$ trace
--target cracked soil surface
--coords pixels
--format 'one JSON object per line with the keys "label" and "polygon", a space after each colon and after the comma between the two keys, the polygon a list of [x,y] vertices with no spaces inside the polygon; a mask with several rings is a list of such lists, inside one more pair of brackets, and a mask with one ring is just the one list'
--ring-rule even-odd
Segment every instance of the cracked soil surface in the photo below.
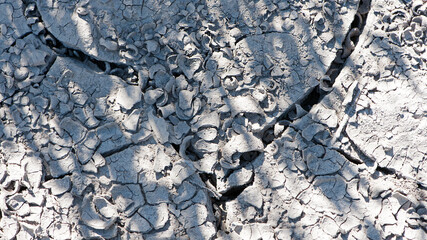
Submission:
{"label": "cracked soil surface", "polygon": [[427,239],[427,199],[427,2],[423,0],[175,0],[0,0],[0,239],[311,239]]}

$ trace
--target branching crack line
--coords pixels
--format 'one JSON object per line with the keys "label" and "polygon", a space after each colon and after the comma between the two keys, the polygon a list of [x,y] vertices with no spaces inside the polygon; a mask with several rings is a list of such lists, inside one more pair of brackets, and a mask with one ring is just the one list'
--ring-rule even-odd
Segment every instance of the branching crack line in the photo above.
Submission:
{"label": "branching crack line", "polygon": [[[220,207],[228,201],[235,200],[246,188],[254,183],[255,173],[252,168],[251,179],[244,185],[232,188],[222,194],[219,193],[216,184],[212,184],[209,180],[203,181],[206,186],[199,186],[209,192],[212,197],[212,201],[216,204],[214,208],[219,215],[217,218],[219,223],[222,224],[223,220],[226,216],[226,212]],[[100,61],[93,58],[76,49],[66,47],[45,28],[45,35],[50,35],[54,40],[51,44],[45,43],[60,56],[65,56],[77,60],[81,62],[90,61],[99,67],[100,69],[109,73],[109,65],[112,69],[133,67],[129,65],[121,65],[105,61]],[[313,106],[320,103],[323,97],[329,94],[318,86],[316,86],[308,93],[305,99],[301,100],[302,107],[308,112],[312,109]],[[342,51],[338,51],[336,58],[341,62],[334,61],[326,72],[326,74],[331,80],[332,85],[341,72],[345,65],[346,60],[348,56],[343,59],[342,56]],[[101,155],[105,158],[122,151],[137,144],[130,143],[116,149],[107,152]],[[248,37],[273,33],[280,33],[289,34],[288,32],[268,31],[260,34],[247,34],[236,39],[236,45]],[[364,161],[354,157],[340,149],[335,149],[351,162],[358,164],[364,163]],[[288,113],[294,109],[288,111],[283,113],[278,117],[276,123],[283,119],[291,122]],[[360,89],[349,104],[352,105],[356,103],[362,89]],[[54,57],[42,72],[47,73],[55,61]],[[360,28],[362,32],[366,22],[367,13],[362,16],[363,21]],[[351,143],[360,157],[362,153],[352,141]],[[340,135],[342,130],[345,134],[344,130],[347,120],[344,124],[340,125]],[[355,28],[350,28],[346,36],[346,40],[350,33]],[[142,14],[145,2],[145,1],[142,0],[141,9]],[[189,154],[194,155],[194,159],[199,159],[195,153],[186,153]],[[358,43],[358,37],[353,41],[357,45]],[[265,141],[264,146],[272,142],[270,141]],[[272,126],[265,131],[272,130],[274,126]],[[281,136],[277,136],[271,140],[273,141]],[[213,172],[213,178],[217,178],[216,174]],[[299,193],[297,197],[299,197],[304,190]],[[344,41],[343,46],[346,44]],[[223,225],[221,228],[225,228]],[[285,128],[289,126],[288,124]],[[364,157],[369,158],[363,155]]]}
{"label": "branching crack line", "polygon": [[[66,57],[85,63],[89,61],[94,65],[95,65],[101,70],[111,75],[116,75],[123,78],[125,77],[118,73],[123,73],[125,68],[132,68],[132,66],[126,64],[120,63],[115,63],[106,61],[102,61],[88,55],[84,53],[80,50],[69,47],[67,47],[60,41],[50,33],[47,25],[39,36],[40,40],[44,43],[59,56]],[[44,23],[44,22],[39,11],[36,6],[35,11],[37,16],[38,14],[40,23]],[[112,71],[116,69],[124,69],[122,71]],[[32,33],[31,32],[22,37],[22,38]]]}
{"label": "branching crack line", "polygon": [[[316,104],[320,103],[323,97],[327,95],[326,93],[321,94],[323,90],[318,86],[313,88],[311,92],[307,94],[305,100],[301,101],[302,107],[306,109],[308,113],[312,108]],[[358,99],[362,90],[365,87],[366,83],[362,83],[361,86],[355,85],[354,92],[351,93],[352,97],[350,101],[346,106],[346,117],[343,122],[340,123],[340,127],[337,132],[339,131],[341,136],[341,132],[345,130],[344,129],[349,117],[348,114],[349,111],[353,110],[354,106]],[[345,65],[345,58],[341,64],[339,64],[334,61],[330,67],[326,74],[332,79],[332,85],[334,81],[340,74]],[[349,161],[356,164],[361,164],[364,162],[362,160],[355,158],[348,154],[344,151],[340,149],[335,149],[340,153]],[[290,120],[287,113],[293,110],[292,109],[287,112],[282,114],[278,118],[276,122],[283,120]],[[361,29],[362,29],[366,23],[366,14],[363,18]],[[240,38],[236,42],[236,44],[247,37],[250,37],[247,35]],[[232,199],[223,198],[224,194],[219,201],[227,201]],[[336,59],[341,59],[340,53],[342,52],[338,51]],[[263,142],[265,146],[273,141]],[[273,126],[266,130],[272,130]],[[332,73],[337,74],[332,77]],[[358,36],[355,41],[357,44]],[[350,29],[348,35],[349,35],[352,29]],[[335,67],[334,71],[330,70]],[[343,45],[347,44],[344,41]],[[351,51],[355,50],[353,48]],[[246,186],[244,186],[243,191]]]}

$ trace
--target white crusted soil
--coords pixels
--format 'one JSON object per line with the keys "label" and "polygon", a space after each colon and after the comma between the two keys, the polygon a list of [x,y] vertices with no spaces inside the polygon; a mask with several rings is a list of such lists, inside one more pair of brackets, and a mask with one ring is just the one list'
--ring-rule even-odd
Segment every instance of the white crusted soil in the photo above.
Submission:
{"label": "white crusted soil", "polygon": [[260,1],[238,0],[121,1],[111,0],[0,0],[0,239],[326,239],[426,239],[427,137],[427,3],[422,0],[377,0],[324,1],[270,0]]}

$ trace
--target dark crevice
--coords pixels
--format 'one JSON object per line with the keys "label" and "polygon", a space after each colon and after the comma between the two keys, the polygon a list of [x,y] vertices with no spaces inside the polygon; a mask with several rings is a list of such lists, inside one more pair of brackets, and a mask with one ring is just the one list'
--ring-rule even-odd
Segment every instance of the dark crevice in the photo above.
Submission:
{"label": "dark crevice", "polygon": [[245,184],[240,186],[236,186],[229,189],[229,190],[222,194],[219,200],[221,202],[225,202],[234,200],[249,186],[253,185],[254,181],[254,176],[255,176],[254,172],[251,176],[251,177],[248,182],[248,183]]}
{"label": "dark crevice", "polygon": [[5,188],[3,184],[2,188],[8,192],[12,192],[13,191],[17,188],[21,189],[20,188],[20,186],[17,186],[21,183],[17,180],[13,180],[11,181],[6,183],[6,187]]}
{"label": "dark crevice", "polygon": [[[131,77],[136,73],[129,71],[129,66],[123,64],[119,64],[97,60],[85,54],[79,50],[66,47],[46,29],[41,32],[41,36],[42,41],[60,56],[74,59],[80,62],[90,62],[106,73],[115,75],[124,79]],[[339,75],[345,64],[346,58],[342,59],[342,50],[338,52],[335,59],[326,73],[329,78],[324,87],[316,86],[299,103],[304,110],[308,112],[317,104],[330,92],[324,89],[331,89],[336,79]],[[233,187],[221,195],[219,199],[211,198],[214,213],[217,220],[217,228],[226,231],[225,227],[223,223],[227,213],[224,210],[225,202],[235,200],[247,187],[252,185],[254,181],[254,174],[252,174],[250,181],[245,185]],[[258,151],[249,151],[251,152],[242,153],[239,158],[241,166],[249,164],[257,158],[262,153]],[[263,132],[262,140],[265,145],[270,144],[277,136],[274,135],[274,125]],[[215,174],[203,173],[198,174],[204,182],[210,184],[216,188],[217,186],[217,178]],[[360,31],[361,33],[366,23],[367,14],[362,14],[361,17],[356,16],[350,28],[361,26]],[[101,155],[105,158],[133,146],[133,144],[128,144],[119,148],[107,152]],[[352,163],[359,164],[364,163],[359,159],[354,158],[342,150],[337,150]],[[281,115],[276,122],[285,121],[290,122],[289,112],[296,111],[294,107]],[[195,153],[190,146],[185,153],[189,156],[191,160],[199,160],[200,156]],[[378,171],[385,174],[395,174],[395,171],[385,168],[377,167]],[[43,71],[44,74],[49,70],[55,59],[55,58],[49,60],[48,65]],[[42,23],[41,15],[36,8],[33,16],[37,16]],[[357,44],[359,35],[351,37],[352,43]],[[235,45],[248,36],[249,35],[245,35],[236,39]],[[176,77],[183,73],[176,69],[172,74]],[[171,144],[178,153],[181,145],[175,144]],[[89,186],[84,192],[92,191],[93,186]],[[54,178],[48,175],[44,177],[46,181]],[[234,171],[231,170],[228,175]],[[264,34],[270,33],[266,31]]]}
{"label": "dark crevice", "polygon": [[275,139],[273,127],[268,129],[263,133],[262,139],[263,143],[265,146],[269,144]]}
{"label": "dark crevice", "polygon": [[128,143],[130,144],[127,144],[119,148],[108,151],[102,154],[101,153],[102,157],[106,158],[114,154],[125,150],[126,149],[131,147],[135,145],[132,143]]}
{"label": "dark crevice", "polygon": [[16,44],[17,40],[22,39],[23,39],[31,34],[31,32],[27,32],[29,33],[26,33],[16,39],[15,40],[11,45],[11,47],[14,47]]}
{"label": "dark crevice", "polygon": [[363,161],[350,155],[343,150],[341,149],[335,149],[336,151],[342,155],[349,161],[355,164],[360,165],[358,164],[363,164]]}
{"label": "dark crevice", "polygon": [[317,86],[302,100],[300,104],[302,108],[308,112],[310,111],[313,106],[319,103],[321,99],[320,88]]}
{"label": "dark crevice", "polygon": [[276,31],[272,30],[268,31],[264,31],[267,29],[263,29],[262,32],[259,33],[247,34],[241,36],[236,38],[235,41],[235,45],[238,45],[239,42],[249,37],[263,35],[274,33],[278,33],[280,34],[284,33],[288,33],[290,32],[282,31]]}
{"label": "dark crevice", "polygon": [[361,161],[367,165],[369,165],[375,162],[372,158],[368,157],[358,146],[347,134],[344,129],[342,133],[349,141],[351,146],[354,150],[360,159],[358,160]]}
{"label": "dark crevice", "polygon": [[206,173],[201,173],[199,174],[202,180],[202,181],[206,183],[208,180],[211,185],[212,183],[212,186],[217,187],[217,180],[215,175],[214,174]]}
{"label": "dark crevice", "polygon": [[19,189],[18,193],[23,193],[23,191],[28,190],[27,186],[23,185],[21,185]]}
{"label": "dark crevice", "polygon": [[237,38],[236,37],[235,44],[236,45],[238,45],[238,43],[247,37],[249,37],[247,35],[243,35],[241,36]]}
{"label": "dark crevice", "polygon": [[189,160],[196,161],[200,160],[202,156],[199,156],[199,155],[194,149],[191,145],[186,149],[185,154],[191,159]]}
{"label": "dark crevice", "polygon": [[44,181],[48,181],[54,179],[61,179],[67,176],[71,177],[73,173],[71,172],[67,172],[69,173],[65,173],[60,175],[56,177],[53,177],[50,173],[45,175],[44,177]]}
{"label": "dark crevice", "polygon": [[[313,88],[307,95],[307,96],[297,103],[306,111],[309,112],[313,106],[319,103],[329,92],[333,90],[333,85],[337,77],[338,77],[345,65],[346,60],[348,56],[344,58],[342,56],[344,50],[339,50],[335,59],[327,71],[324,79],[320,81],[319,85]],[[244,190],[247,187],[253,183],[253,175],[251,181],[245,185],[232,188],[221,196],[219,200],[213,198],[212,201],[216,203],[218,202],[222,203],[236,199]],[[350,34],[350,29],[357,28],[362,32],[366,23],[367,13],[363,14],[358,13],[352,23],[348,34]],[[274,125],[262,132],[262,140],[265,146],[271,143],[277,136],[274,135]],[[260,152],[255,151],[242,154],[239,159],[242,165],[252,161],[259,156]],[[276,122],[284,121],[291,122],[290,114],[296,111],[296,106],[295,106],[286,112],[282,113]],[[350,155],[341,149],[336,150],[351,162],[355,164],[360,164],[364,163],[363,161]],[[361,34],[350,36],[348,36],[353,44],[356,45]],[[383,168],[377,168],[380,172],[394,174],[391,170]],[[361,159],[370,159],[362,153],[356,149],[357,154],[363,158]],[[243,36],[236,39],[236,44],[243,39],[248,36]],[[207,176],[203,176],[204,181],[210,181]],[[351,47],[346,45],[346,42],[342,42],[344,47]],[[233,171],[230,171],[227,175],[229,176]],[[210,184],[215,185],[213,181]],[[214,175],[210,176],[215,179]]]}
{"label": "dark crevice", "polygon": [[52,178],[54,177],[49,174],[48,174],[44,176],[44,181],[48,181],[54,179]]}
{"label": "dark crevice", "polygon": [[246,185],[234,187],[229,190],[223,194],[222,195],[220,199],[220,202],[223,202],[235,200],[246,188],[252,184],[252,182],[247,184]]}
{"label": "dark crevice", "polygon": [[[299,104],[305,111],[309,112],[314,105],[318,104],[321,100],[322,99],[321,90],[319,86],[315,86],[307,95],[307,96],[295,104]],[[296,110],[296,106],[295,105],[292,107],[287,111],[283,113],[278,117],[277,122],[278,124],[283,123],[284,129],[282,130],[284,130],[288,127],[290,122],[292,122],[290,115],[295,114]],[[262,140],[265,146],[271,143],[277,136],[274,135],[274,125],[272,125],[272,126],[266,129],[262,135]],[[292,119],[295,120],[297,119]]]}
{"label": "dark crevice", "polygon": [[[222,195],[216,196],[214,196],[210,195],[210,199],[212,206],[213,214],[215,218],[216,228],[219,232],[219,230],[223,230],[224,232],[228,232],[227,227],[225,222],[226,218],[225,203],[225,202]],[[199,173],[199,175],[202,180],[206,185],[209,188],[213,188],[215,189],[211,189],[216,192],[217,182],[216,176],[215,174],[205,173]]]}
{"label": "dark crevice", "polygon": [[[48,40],[45,41],[45,44],[55,51],[58,56],[70,58],[76,60],[80,62],[88,63],[89,62],[92,66],[96,66],[100,70],[108,74],[117,76],[121,78],[125,79],[129,77],[126,70],[129,67],[126,65],[113,63],[104,61],[100,61],[92,57],[87,55],[79,50],[66,47],[58,40],[50,34],[48,30],[44,30],[46,31],[45,35],[50,35],[50,38],[55,39],[54,41]],[[110,69],[107,69],[107,65],[108,67]]]}
{"label": "dark crevice", "polygon": [[[339,50],[338,51],[335,59],[327,71],[326,75],[328,75],[330,79],[330,85],[332,86],[344,67],[348,56],[344,58],[342,56],[346,47],[351,47],[346,45],[346,40],[350,33],[352,29],[358,28],[360,33],[361,34],[357,34],[349,38],[356,48],[357,43],[358,45],[359,38],[362,34],[364,29],[369,11],[367,13],[361,14],[362,8],[366,8],[366,4],[369,4],[368,8],[370,8],[370,1],[365,4],[359,4],[359,8],[356,14],[352,23],[351,23],[349,31],[346,36],[342,44],[344,48]],[[354,47],[351,51],[352,52],[354,51]]]}
{"label": "dark crevice", "polygon": [[172,143],[171,142],[172,147],[176,150],[177,153],[179,153],[180,145],[179,145]]}
{"label": "dark crevice", "polygon": [[382,173],[386,175],[395,175],[396,171],[394,169],[383,167],[378,166],[376,169],[377,171]]}
{"label": "dark crevice", "polygon": [[47,74],[47,73],[53,65],[55,61],[57,56],[55,55],[52,56],[49,56],[49,57],[46,62],[45,67],[44,65],[42,69],[41,70],[41,74],[43,75]]}
{"label": "dark crevice", "polygon": [[[331,64],[326,73],[324,78],[320,80],[319,85],[315,87],[309,92],[308,92],[307,96],[297,103],[306,111],[309,112],[313,106],[321,102],[321,100],[333,90],[333,86],[337,77],[338,77],[345,65],[347,57],[342,59],[343,49],[338,50],[338,51],[334,61]],[[362,14],[357,13],[350,27],[348,35],[353,28],[360,27],[360,34],[357,35],[350,38],[354,45],[357,45],[360,36],[365,26],[368,13]],[[273,131],[274,127],[273,125],[269,129],[265,130],[265,133],[263,137],[263,141],[266,145],[272,142],[274,138],[272,138],[268,135]],[[278,122],[282,120],[286,120],[291,121],[289,114],[295,111],[296,107],[294,106],[286,112],[282,113],[278,118]],[[342,44],[345,48],[346,43],[347,35]],[[354,159],[350,160],[355,163],[359,161]],[[359,8],[358,13],[362,6],[362,4]],[[242,39],[245,37],[241,37],[240,41]]]}
{"label": "dark crevice", "polygon": [[217,231],[221,230],[227,233],[229,232],[227,227],[226,222],[227,212],[223,209],[225,209],[225,203],[214,198],[211,200],[212,204],[213,213],[215,218],[216,226]]}
{"label": "dark crevice", "polygon": [[362,27],[363,23],[363,18],[361,14],[357,13],[356,13],[354,21],[352,22],[350,27],[351,29],[354,28],[358,28]]}
{"label": "dark crevice", "polygon": [[417,181],[417,185],[420,189],[425,190],[427,190],[427,184]]}
{"label": "dark crevice", "polygon": [[239,159],[242,167],[251,162],[255,160],[261,153],[262,152],[256,151],[250,151],[248,152],[242,153]]}
{"label": "dark crevice", "polygon": [[[253,173],[248,183],[240,186],[236,186],[231,188],[227,191],[219,196],[219,198],[214,196],[210,197],[211,202],[214,216],[216,220],[216,228],[218,231],[221,230],[227,233],[229,232],[228,225],[226,221],[227,214],[225,206],[226,202],[234,200],[249,186],[253,185],[254,181],[254,175]],[[205,184],[212,187],[217,188],[217,183],[216,174],[200,173],[199,175]],[[248,154],[247,158],[252,159],[254,154],[259,156],[259,152],[254,151]],[[231,170],[227,175],[229,176],[235,170]]]}
{"label": "dark crevice", "polygon": [[[106,61],[101,61],[94,58],[84,53],[80,50],[74,49],[66,46],[60,41],[51,34],[47,28],[45,28],[37,35],[43,43],[54,51],[58,56],[70,58],[86,64],[86,65],[90,65],[98,67],[98,69],[105,72],[105,73],[117,76],[125,80],[130,78],[132,79],[136,78],[136,71],[128,71],[130,66],[123,64],[119,64]],[[32,10],[30,15],[25,17],[37,17],[39,22],[43,22],[41,15],[35,4],[33,12]],[[24,3],[24,10],[28,7],[31,2],[26,0]],[[27,35],[33,33],[31,32],[21,37],[23,38]],[[87,64],[88,62],[91,64]]]}
{"label": "dark crevice", "polygon": [[15,46],[17,41],[17,40],[22,39],[23,39],[32,33],[30,32],[28,32],[17,38],[15,40],[10,46],[6,48],[1,52],[0,53],[1,56],[2,54],[8,52],[10,48]]}

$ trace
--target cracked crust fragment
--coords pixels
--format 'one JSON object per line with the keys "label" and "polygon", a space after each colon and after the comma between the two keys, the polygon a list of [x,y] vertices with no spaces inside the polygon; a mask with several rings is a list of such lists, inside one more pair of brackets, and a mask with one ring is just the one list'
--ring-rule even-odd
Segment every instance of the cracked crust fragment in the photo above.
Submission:
{"label": "cracked crust fragment", "polygon": [[[207,8],[192,1],[146,1],[132,5],[129,1],[79,1],[75,4],[53,1],[36,1],[46,29],[33,18],[27,18],[35,35],[22,35],[1,55],[0,136],[3,141],[0,148],[0,234],[10,239],[51,238],[75,239],[82,238],[109,238],[186,239],[241,238],[245,239],[334,238],[370,239],[402,237],[415,239],[425,233],[425,125],[423,71],[425,63],[419,55],[425,52],[420,44],[421,16],[426,11],[416,0],[411,7],[378,1],[368,13],[370,1],[330,2],[302,1],[237,1],[227,2],[207,1]],[[359,15],[368,14],[365,29],[357,42],[355,29],[345,36],[359,3]],[[350,54],[336,80],[322,76],[334,72],[328,69],[337,59]],[[325,97],[308,104],[314,90],[327,92]],[[27,4],[25,10],[18,6],[27,17],[34,13],[35,5]],[[198,21],[210,14],[219,22]],[[0,24],[0,37],[11,29]],[[403,22],[413,20],[409,28]],[[20,12],[12,22],[19,22]]]}

